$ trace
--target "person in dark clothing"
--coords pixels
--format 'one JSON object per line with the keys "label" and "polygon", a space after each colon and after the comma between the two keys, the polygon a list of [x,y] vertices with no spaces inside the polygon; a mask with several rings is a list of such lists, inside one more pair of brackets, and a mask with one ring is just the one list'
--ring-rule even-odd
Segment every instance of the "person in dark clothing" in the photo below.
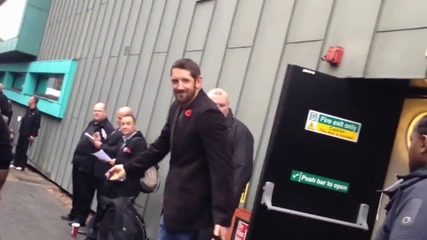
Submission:
{"label": "person in dark clothing", "polygon": [[12,114],[12,110],[10,101],[7,97],[3,92],[3,84],[0,83],[0,113],[7,118],[7,124],[9,125],[11,120]]}
{"label": "person in dark clothing", "polygon": [[170,167],[166,180],[163,201],[163,214],[160,221],[160,240],[177,239],[194,240],[199,230],[215,225],[212,235],[225,240],[233,213],[231,204],[233,192],[233,172],[230,145],[227,138],[227,126],[223,115],[202,89],[202,79],[199,66],[190,59],[180,59],[174,63],[171,69],[171,79],[176,101],[170,107],[168,118],[157,140],[150,145],[148,149],[124,165],[118,164],[108,171],[107,175],[111,181],[115,181],[126,178],[140,179],[147,169],[158,164],[170,151]]}
{"label": "person in dark clothing", "polygon": [[[120,131],[122,134],[122,138],[116,143],[117,145],[116,152],[112,154],[117,157],[107,163],[110,167],[116,164],[122,164],[129,161],[147,149],[147,144],[141,132],[136,130],[136,119],[132,114],[124,115],[118,114],[118,119],[120,119]],[[120,182],[116,182],[114,185],[106,185],[104,188],[102,193],[98,199],[98,204],[96,213],[93,219],[90,220],[86,233],[87,239],[96,239],[98,224],[102,221],[104,216],[102,213],[105,203],[101,197],[113,198],[124,197],[131,199],[133,201],[137,198],[140,192],[140,183],[138,179],[130,179],[130,178]],[[128,106],[127,108],[121,108],[121,112],[119,108],[119,113],[132,112]]]}
{"label": "person in dark clothing", "polygon": [[[3,119],[0,119],[0,193],[1,194],[2,189],[7,178],[9,171],[9,165],[11,162],[13,158],[12,151],[11,138],[9,129],[6,123]],[[0,199],[1,199],[1,195],[0,195]]]}
{"label": "person in dark clothing", "polygon": [[[209,98],[214,102],[226,118],[228,129],[228,138],[232,148],[233,173],[234,177],[233,199],[231,203],[234,209],[239,207],[240,199],[243,191],[250,180],[252,175],[253,169],[254,140],[253,136],[245,124],[234,117],[231,109],[230,108],[229,95],[222,89],[216,88],[209,91],[208,94]],[[207,228],[207,230],[199,232],[197,239],[202,240],[209,239],[211,230]]]}
{"label": "person in dark clothing", "polygon": [[[136,157],[141,153],[147,149],[147,144],[143,135],[141,132],[136,130],[136,118],[132,115],[125,115],[121,120],[121,130],[123,134],[122,140],[120,141],[116,155],[116,158],[109,163],[113,166],[117,164],[124,164],[128,162],[132,159]],[[116,186],[114,195],[117,196],[126,197],[134,199],[139,195],[140,189],[140,184],[139,179],[134,179],[130,178],[117,183]]]}
{"label": "person in dark clothing", "polygon": [[234,176],[234,185],[233,204],[236,209],[239,205],[241,195],[247,184],[250,181],[253,171],[254,139],[252,134],[245,124],[235,118],[231,109],[230,108],[229,96],[223,89],[217,88],[209,91],[208,95],[214,103],[215,103],[226,118],[228,129],[228,138],[232,147],[232,153]]}
{"label": "person in dark clothing", "polygon": [[[108,154],[110,158],[115,158],[118,151],[122,142],[123,135],[120,128],[121,123],[120,122],[122,118],[127,115],[133,115],[133,111],[129,106],[124,106],[117,110],[117,122],[118,126],[103,142],[99,135],[95,135],[93,143],[97,150],[102,150]],[[94,168],[94,176],[102,181],[106,180],[105,179],[105,172],[111,168],[111,165],[105,162],[101,161],[95,161]]]}
{"label": "person in dark clothing", "polygon": [[386,207],[387,214],[382,227],[379,230],[376,236],[376,240],[415,239],[427,239],[427,230],[426,226],[427,218],[427,114],[418,122],[413,131],[410,138],[411,142],[408,152],[409,174],[405,176],[398,176],[398,181],[383,192],[391,198]]}
{"label": "person in dark clothing", "polygon": [[94,176],[93,170],[95,161],[99,161],[92,153],[96,152],[97,150],[92,142],[93,136],[96,133],[100,135],[102,140],[106,139],[114,130],[114,129],[107,117],[106,107],[104,103],[98,103],[94,105],[93,114],[93,120],[89,122],[78,143],[75,150],[72,161],[73,166],[72,173],[73,192],[72,199],[72,208],[69,214],[65,216],[60,216],[64,220],[71,221],[70,225],[74,222],[78,222],[81,226],[85,226],[87,218],[90,212],[91,205],[96,188],[97,181]]}
{"label": "person in dark clothing", "polygon": [[27,153],[29,147],[34,141],[38,135],[39,130],[41,122],[41,113],[38,111],[37,106],[38,99],[35,95],[29,98],[29,105],[24,115],[21,120],[21,124],[19,130],[19,135],[17,145],[16,145],[14,161],[10,167],[20,171],[24,171],[28,160]]}
{"label": "person in dark clothing", "polygon": [[[94,135],[94,139],[93,143],[96,149],[98,150],[102,149],[104,151],[108,154],[110,158],[115,159],[123,142],[123,134],[120,127],[121,123],[120,122],[123,117],[129,114],[133,115],[133,112],[131,108],[127,106],[120,108],[117,112],[117,122],[118,126],[103,142],[100,134],[96,133]],[[97,202],[99,203],[101,196],[105,196],[107,194],[108,188],[106,188],[106,183],[105,172],[111,168],[111,164],[103,161],[94,161],[94,174],[96,182],[96,194]],[[101,211],[101,205],[97,204],[97,212]]]}

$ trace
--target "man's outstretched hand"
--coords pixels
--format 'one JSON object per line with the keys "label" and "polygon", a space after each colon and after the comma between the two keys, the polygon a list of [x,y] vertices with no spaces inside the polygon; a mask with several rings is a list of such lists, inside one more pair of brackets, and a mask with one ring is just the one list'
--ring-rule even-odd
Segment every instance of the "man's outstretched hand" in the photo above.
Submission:
{"label": "man's outstretched hand", "polygon": [[123,164],[118,164],[120,165],[116,165],[109,170],[108,171],[105,175],[106,175],[107,179],[113,181],[122,181],[125,179],[126,175],[126,173],[124,169]]}
{"label": "man's outstretched hand", "polygon": [[221,226],[217,224],[215,224],[213,234],[212,240],[225,240],[227,235],[228,229],[228,227]]}

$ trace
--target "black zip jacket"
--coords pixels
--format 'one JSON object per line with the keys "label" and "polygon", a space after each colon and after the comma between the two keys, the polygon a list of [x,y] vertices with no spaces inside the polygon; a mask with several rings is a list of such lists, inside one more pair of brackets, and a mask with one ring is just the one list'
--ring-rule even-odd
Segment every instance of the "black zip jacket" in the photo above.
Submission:
{"label": "black zip jacket", "polygon": [[390,200],[386,207],[387,214],[383,224],[376,237],[377,240],[397,240],[406,239],[427,240],[427,229],[426,225],[427,221],[427,166],[426,166],[404,177],[398,177],[401,182],[388,189],[382,191],[390,197]]}
{"label": "black zip jacket", "polygon": [[36,107],[33,109],[27,108],[25,114],[22,118],[21,123],[19,130],[20,137],[24,137],[26,138],[31,136],[36,137],[37,137],[41,122],[41,114]]}
{"label": "black zip jacket", "polygon": [[73,158],[72,163],[77,165],[78,170],[83,172],[92,173],[94,166],[94,162],[98,158],[91,154],[98,151],[89,137],[84,134],[87,133],[93,135],[96,131],[100,134],[102,142],[109,135],[115,130],[107,118],[99,122],[93,120],[89,122],[88,126],[82,134],[80,139],[76,147]]}

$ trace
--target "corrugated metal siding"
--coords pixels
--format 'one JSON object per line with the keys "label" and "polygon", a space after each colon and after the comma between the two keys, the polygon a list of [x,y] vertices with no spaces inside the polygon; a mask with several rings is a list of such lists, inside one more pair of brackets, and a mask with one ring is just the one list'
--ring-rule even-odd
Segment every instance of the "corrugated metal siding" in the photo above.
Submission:
{"label": "corrugated metal siding", "polygon": [[[90,119],[92,106],[99,101],[106,102],[110,120],[114,122],[116,109],[124,105],[129,105],[137,111],[138,126],[150,142],[154,141],[163,125],[170,104],[173,98],[169,78],[170,66],[175,60],[184,56],[193,58],[201,64],[205,90],[218,86],[229,92],[231,99],[231,105],[238,118],[247,124],[255,137],[256,149],[255,169],[247,206],[252,207],[256,187],[266,150],[287,63],[299,64],[337,76],[362,76],[379,77],[392,75],[396,77],[424,77],[426,72],[425,43],[427,36],[425,17],[427,2],[420,0],[410,4],[401,4],[378,0],[328,0],[322,1],[300,0],[215,0],[199,2],[191,0],[53,0],[39,60],[72,58],[79,61],[67,114],[62,121],[44,116],[40,136],[31,150],[31,157],[38,168],[66,190],[71,191],[71,158],[79,136]],[[154,194],[141,196],[140,203],[146,206],[145,215],[151,236],[156,235],[161,207],[162,190]],[[340,68],[332,68],[320,59],[330,45],[342,45],[345,49],[344,60]],[[406,51],[414,58],[405,58],[405,64],[400,64],[397,55]],[[160,167],[163,180],[169,164],[165,160]],[[22,112],[21,107],[16,107],[15,114]],[[417,14],[409,14],[415,9]],[[18,126],[14,121],[14,129]]]}

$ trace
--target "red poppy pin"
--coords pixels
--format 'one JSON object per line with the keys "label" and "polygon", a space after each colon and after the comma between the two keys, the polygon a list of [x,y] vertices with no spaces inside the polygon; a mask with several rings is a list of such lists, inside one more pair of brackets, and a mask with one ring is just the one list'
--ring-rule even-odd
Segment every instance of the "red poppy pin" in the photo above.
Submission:
{"label": "red poppy pin", "polygon": [[123,152],[127,153],[131,153],[131,151],[128,147],[124,147],[126,148],[123,148]]}
{"label": "red poppy pin", "polygon": [[187,110],[186,110],[184,114],[185,114],[186,117],[190,117],[192,115],[192,111],[193,110],[189,109]]}

